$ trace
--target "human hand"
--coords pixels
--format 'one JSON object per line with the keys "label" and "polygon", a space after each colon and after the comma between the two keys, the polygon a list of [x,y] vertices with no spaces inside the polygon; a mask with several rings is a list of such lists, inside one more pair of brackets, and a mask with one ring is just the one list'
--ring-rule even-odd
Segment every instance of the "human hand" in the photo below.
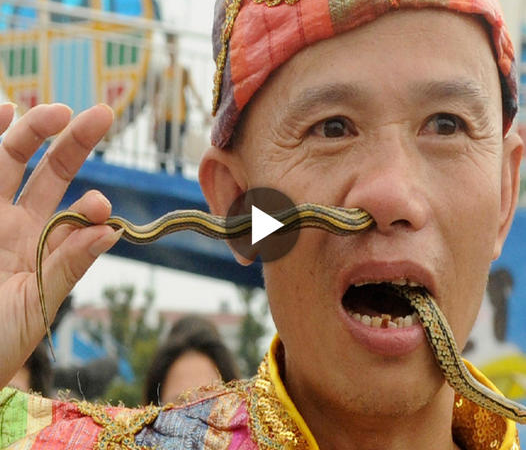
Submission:
{"label": "human hand", "polygon": [[[93,148],[109,129],[113,120],[113,114],[110,108],[104,105],[98,105],[85,111],[71,121],[71,110],[63,104],[38,105],[22,116],[5,134],[0,145],[0,315],[0,334],[2,341],[0,348],[0,388],[6,385],[31,353],[43,336],[45,331],[39,300],[35,272],[35,259],[37,243],[42,229],[59,204],[69,184]],[[53,319],[61,302],[99,255],[110,248],[120,237],[108,226],[101,225],[80,229],[62,227],[54,231],[48,240],[43,267],[44,290],[49,318]],[[111,203],[97,191],[89,191],[70,208],[85,215],[94,223],[103,223],[111,214]],[[56,133],[60,133],[50,146],[28,180],[15,203],[14,198],[22,180],[27,162],[44,141]],[[13,118],[14,104],[0,104],[0,134],[6,130]]]}

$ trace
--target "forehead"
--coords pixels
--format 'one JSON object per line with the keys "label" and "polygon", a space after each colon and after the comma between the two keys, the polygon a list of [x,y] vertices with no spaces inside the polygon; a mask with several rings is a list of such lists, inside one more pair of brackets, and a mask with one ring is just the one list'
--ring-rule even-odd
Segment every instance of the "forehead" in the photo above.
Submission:
{"label": "forehead", "polygon": [[264,85],[261,92],[269,91],[288,101],[305,88],[321,84],[354,81],[359,88],[353,94],[371,94],[374,89],[377,93],[401,91],[405,88],[411,90],[415,85],[440,81],[448,82],[461,81],[478,85],[485,95],[500,100],[500,86],[497,67],[490,39],[481,21],[468,15],[435,9],[423,10],[408,10],[389,13],[371,23],[317,43],[300,51],[273,74]]}

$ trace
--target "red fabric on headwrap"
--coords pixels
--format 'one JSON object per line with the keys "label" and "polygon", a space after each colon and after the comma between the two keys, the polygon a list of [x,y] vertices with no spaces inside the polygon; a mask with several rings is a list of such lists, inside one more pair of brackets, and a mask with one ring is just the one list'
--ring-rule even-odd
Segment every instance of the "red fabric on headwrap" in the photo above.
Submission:
{"label": "red fabric on headwrap", "polygon": [[[509,129],[517,110],[517,85],[513,46],[503,20],[502,12],[498,0],[267,0],[238,0],[240,7],[235,18],[230,40],[224,39],[221,43],[221,32],[225,18],[225,8],[237,1],[235,0],[217,0],[214,27],[214,56],[216,60],[222,45],[227,46],[226,60],[223,71],[219,66],[216,90],[217,100],[215,107],[216,117],[212,131],[212,144],[221,148],[227,147],[242,110],[273,71],[306,46],[369,22],[392,10],[408,8],[439,8],[482,16],[490,26],[495,53],[501,77],[503,93],[504,133]],[[272,2],[276,6],[267,6]]]}

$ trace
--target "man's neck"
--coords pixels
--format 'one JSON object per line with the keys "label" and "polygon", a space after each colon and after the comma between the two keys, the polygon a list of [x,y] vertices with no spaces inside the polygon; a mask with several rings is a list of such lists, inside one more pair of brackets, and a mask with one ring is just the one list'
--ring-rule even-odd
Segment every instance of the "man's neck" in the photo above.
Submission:
{"label": "man's neck", "polygon": [[313,434],[321,450],[378,450],[406,450],[418,448],[445,450],[454,450],[460,448],[453,442],[452,429],[452,416],[454,397],[453,391],[446,385],[439,391],[429,404],[415,411],[405,414],[392,415],[370,414],[358,414],[352,411],[335,410],[328,405],[320,405],[319,401],[310,402],[311,396],[305,394],[305,390],[297,396],[293,387],[288,384],[287,389],[297,408]]}

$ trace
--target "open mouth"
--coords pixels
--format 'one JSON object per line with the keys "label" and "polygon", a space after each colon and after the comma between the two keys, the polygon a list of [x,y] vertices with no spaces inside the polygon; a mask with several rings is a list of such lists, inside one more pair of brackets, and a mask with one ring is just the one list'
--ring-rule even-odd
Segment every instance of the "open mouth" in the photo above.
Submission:
{"label": "open mouth", "polygon": [[413,287],[417,284],[402,280],[395,283],[391,282],[367,283],[349,286],[342,298],[342,305],[349,315],[355,320],[360,322],[364,325],[374,328],[397,329],[410,327],[419,323],[418,316],[406,298],[399,293],[399,286],[409,286]]}

